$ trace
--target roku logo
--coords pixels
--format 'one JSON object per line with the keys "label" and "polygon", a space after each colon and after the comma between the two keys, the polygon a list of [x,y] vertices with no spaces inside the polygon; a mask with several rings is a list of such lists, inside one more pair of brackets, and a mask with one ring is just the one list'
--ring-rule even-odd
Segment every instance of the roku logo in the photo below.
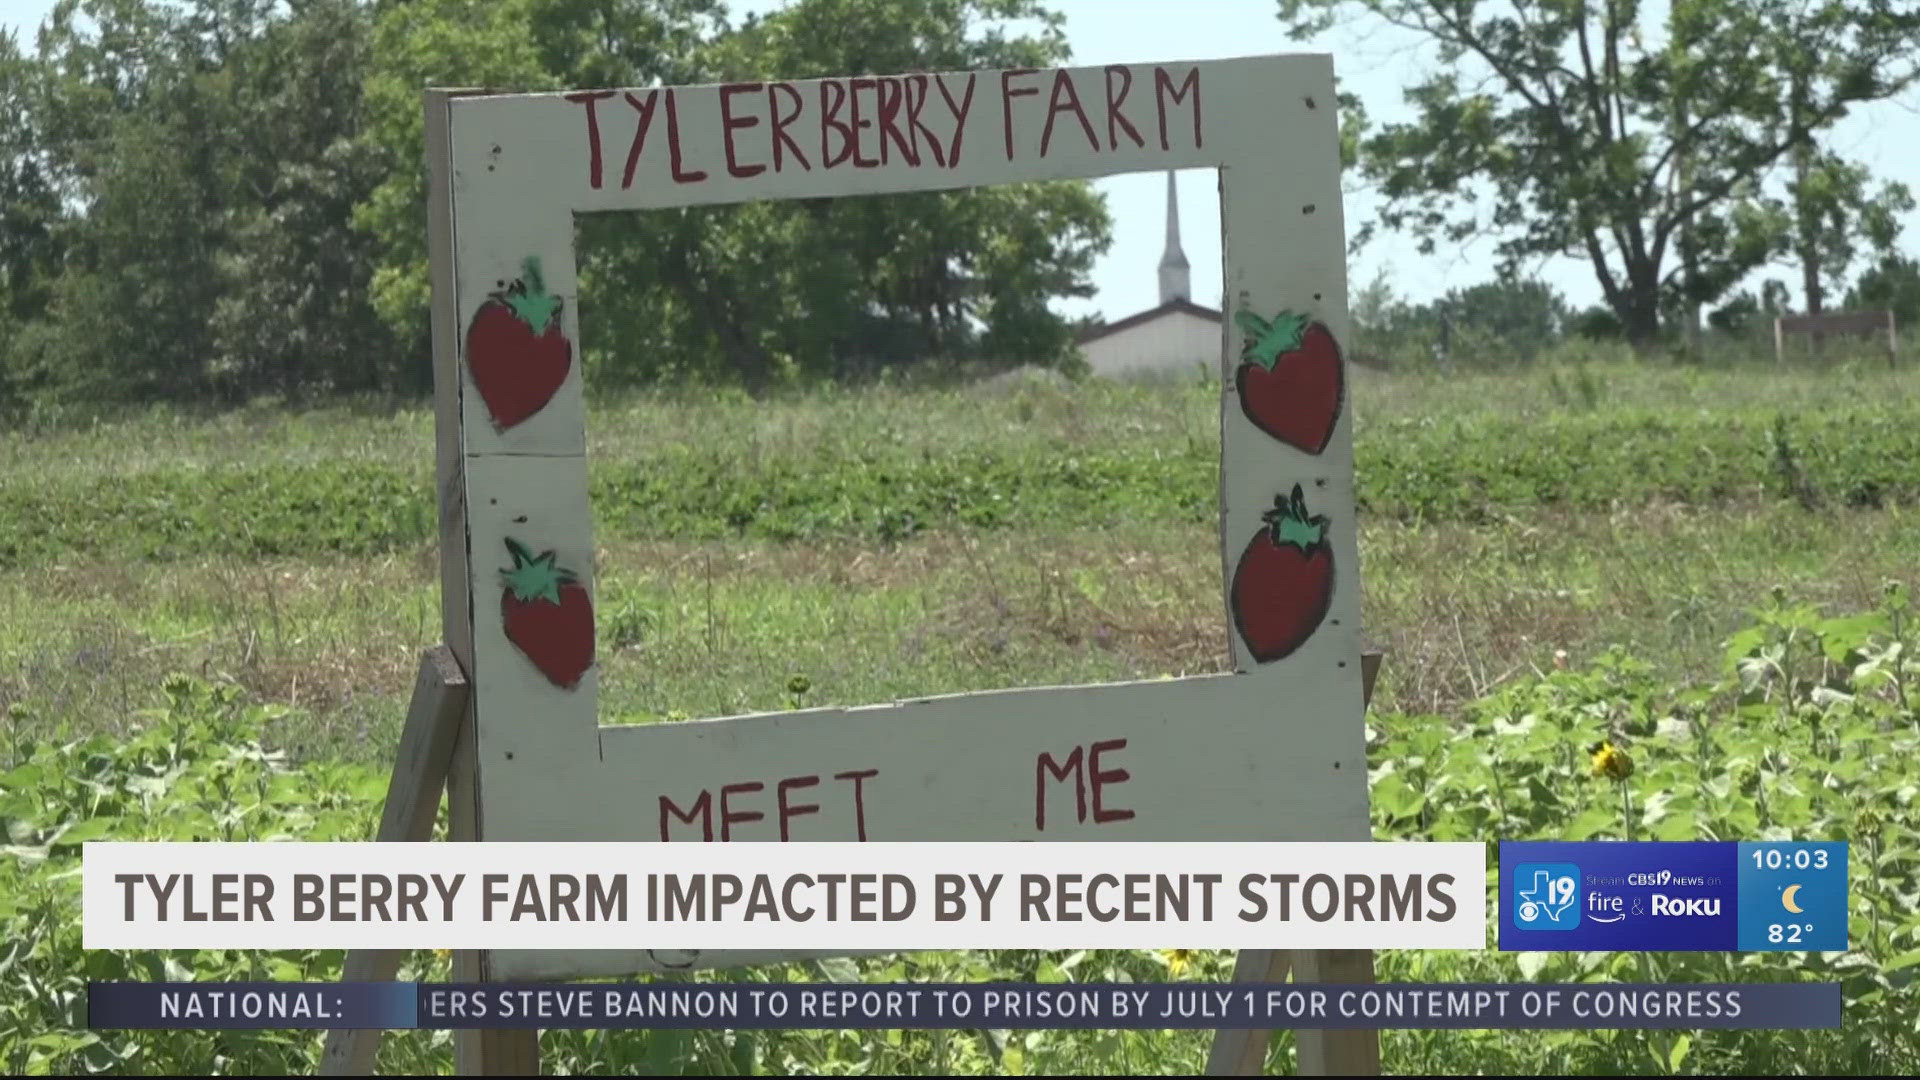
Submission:
{"label": "roku logo", "polygon": [[1658,916],[1719,916],[1721,912],[1720,898],[1699,898],[1677,899],[1656,893],[1652,898],[1652,914]]}

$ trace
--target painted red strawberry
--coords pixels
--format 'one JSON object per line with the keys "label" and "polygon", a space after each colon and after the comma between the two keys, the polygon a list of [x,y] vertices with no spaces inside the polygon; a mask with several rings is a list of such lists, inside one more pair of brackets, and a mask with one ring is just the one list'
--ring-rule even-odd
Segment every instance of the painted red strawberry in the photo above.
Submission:
{"label": "painted red strawberry", "polygon": [[498,430],[510,429],[543,409],[565,381],[572,365],[572,348],[562,329],[562,300],[546,291],[538,257],[528,257],[523,264],[524,276],[489,297],[477,311],[466,333],[466,360],[472,379]]}
{"label": "painted red strawberry", "polygon": [[1275,438],[1310,453],[1321,453],[1330,441],[1344,402],[1344,366],[1338,345],[1324,324],[1290,312],[1282,312],[1270,323],[1244,309],[1236,313],[1235,322],[1247,336],[1235,380],[1243,410],[1254,425]]}
{"label": "painted red strawberry", "polygon": [[505,542],[513,560],[513,568],[501,571],[504,587],[502,602],[503,623],[506,636],[555,686],[571,690],[593,664],[595,644],[594,616],[590,597],[573,572],[555,565],[555,552],[549,550],[536,557],[521,543],[509,537]]}
{"label": "painted red strawberry", "polygon": [[1328,518],[1308,515],[1300,485],[1294,485],[1290,500],[1276,496],[1275,508],[1262,515],[1267,524],[1244,550],[1231,581],[1230,600],[1234,624],[1254,659],[1263,664],[1289,656],[1315,632],[1329,609],[1332,597],[1334,570],[1332,552],[1324,537]]}

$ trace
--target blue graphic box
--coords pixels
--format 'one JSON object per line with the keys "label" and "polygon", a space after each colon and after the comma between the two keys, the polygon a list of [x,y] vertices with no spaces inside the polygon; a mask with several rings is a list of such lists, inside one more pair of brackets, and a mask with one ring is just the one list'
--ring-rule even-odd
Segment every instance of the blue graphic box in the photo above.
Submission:
{"label": "blue graphic box", "polygon": [[1848,949],[1848,845],[1843,842],[1745,842],[1738,844],[1738,947],[1740,951],[1808,951],[1839,952]]}
{"label": "blue graphic box", "polygon": [[1730,951],[1737,946],[1736,894],[1738,869],[1735,844],[1721,842],[1501,842],[1501,910],[1499,937],[1501,950],[1600,951]]}
{"label": "blue graphic box", "polygon": [[1826,842],[1500,842],[1499,948],[1505,951],[1844,951],[1847,947],[1847,844]]}

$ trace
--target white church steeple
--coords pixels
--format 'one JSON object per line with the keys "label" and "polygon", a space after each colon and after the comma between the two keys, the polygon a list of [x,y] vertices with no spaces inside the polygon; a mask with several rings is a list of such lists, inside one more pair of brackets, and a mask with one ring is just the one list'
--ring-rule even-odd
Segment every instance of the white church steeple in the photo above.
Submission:
{"label": "white church steeple", "polygon": [[1160,303],[1165,304],[1177,300],[1190,301],[1190,267],[1180,245],[1177,197],[1174,172],[1170,169],[1167,174],[1167,204],[1166,247],[1158,269]]}

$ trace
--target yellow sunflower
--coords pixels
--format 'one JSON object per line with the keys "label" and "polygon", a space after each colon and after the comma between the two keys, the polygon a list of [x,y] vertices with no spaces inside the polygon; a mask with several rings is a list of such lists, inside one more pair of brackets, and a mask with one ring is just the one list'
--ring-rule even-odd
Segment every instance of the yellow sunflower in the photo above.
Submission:
{"label": "yellow sunflower", "polygon": [[1195,950],[1183,949],[1160,950],[1163,961],[1167,965],[1169,976],[1177,980],[1192,963],[1195,957]]}
{"label": "yellow sunflower", "polygon": [[1634,766],[1631,759],[1623,749],[1615,746],[1607,739],[1589,748],[1593,775],[1616,780],[1624,780],[1632,775]]}

